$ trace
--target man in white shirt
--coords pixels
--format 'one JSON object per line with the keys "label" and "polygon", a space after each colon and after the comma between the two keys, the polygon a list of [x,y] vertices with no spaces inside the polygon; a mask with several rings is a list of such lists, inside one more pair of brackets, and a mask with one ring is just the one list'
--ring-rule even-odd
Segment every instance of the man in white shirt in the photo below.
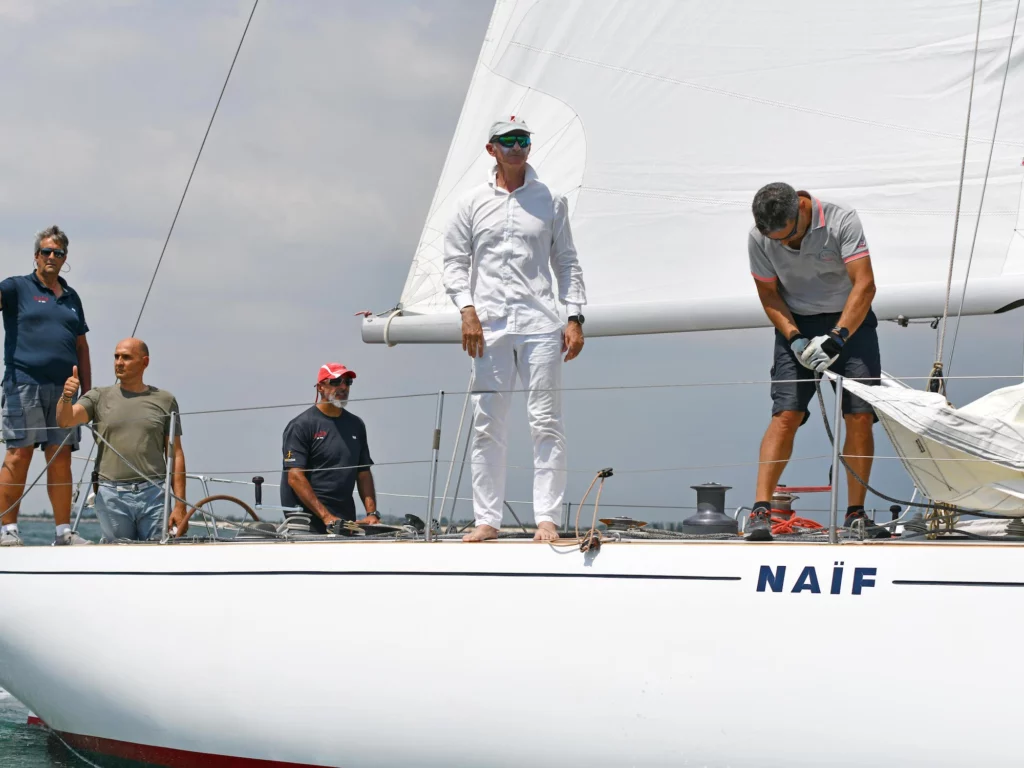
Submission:
{"label": "man in white shirt", "polygon": [[[556,541],[566,483],[566,454],[561,408],[561,363],[575,358],[584,347],[582,306],[586,303],[584,284],[571,233],[566,200],[543,184],[527,161],[531,147],[531,132],[525,122],[514,118],[493,123],[488,133],[487,152],[495,161],[489,181],[469,191],[459,203],[444,239],[444,284],[462,315],[462,346],[474,360],[474,428],[471,456],[476,527],[463,540],[473,542],[497,538],[502,519],[507,465],[507,416],[516,372],[528,391],[527,404],[534,451],[534,509],[538,541]],[[552,277],[558,283],[558,301],[565,305],[568,321],[564,322],[557,309]]]}

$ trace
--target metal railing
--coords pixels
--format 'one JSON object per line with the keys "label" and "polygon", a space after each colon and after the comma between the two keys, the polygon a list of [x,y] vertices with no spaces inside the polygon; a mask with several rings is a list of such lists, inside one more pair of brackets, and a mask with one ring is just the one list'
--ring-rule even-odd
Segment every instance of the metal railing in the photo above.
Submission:
{"label": "metal railing", "polygon": [[[461,463],[457,457],[469,395],[480,392],[469,389],[451,392],[442,390],[434,394],[435,410],[429,457],[407,461],[381,462],[375,467],[428,464],[428,479],[426,496],[381,492],[378,496],[415,499],[424,501],[426,524],[423,538],[432,541],[443,520],[447,516],[447,527],[453,525],[456,502],[472,500],[459,495],[460,472],[453,494],[448,493],[455,466],[473,462],[467,458],[472,422],[467,432]],[[175,501],[179,501],[174,492],[174,466],[179,414],[169,414],[169,435],[167,460],[163,478],[164,494],[162,544],[172,539],[168,527]],[[839,474],[844,458],[858,458],[842,454],[844,422],[842,407],[844,378],[833,377],[834,393],[831,421],[833,431],[830,458],[835,475]],[[441,458],[444,399],[452,395],[466,395],[462,421],[452,443],[454,452],[450,461]],[[768,383],[760,381],[670,384],[570,387],[562,391],[609,391],[666,389],[761,384]],[[840,543],[839,477],[834,476],[829,488],[828,519],[827,531],[829,543]],[[761,462],[666,467],[642,467],[617,470],[617,474],[684,471],[709,467],[750,466]],[[192,472],[186,474],[186,478],[201,483],[205,497],[210,496],[210,483],[253,485],[252,481]],[[290,407],[309,407],[308,403],[277,406],[257,406],[249,408],[211,409],[183,413],[193,415],[251,411]],[[215,512],[211,504],[197,509],[214,540],[221,540]],[[427,393],[353,399],[351,403],[369,402],[428,397]],[[256,511],[291,512],[301,511],[299,507],[263,505],[257,488]],[[88,495],[79,491],[75,500],[74,528],[78,527]],[[438,471],[442,463],[449,463],[448,479],[438,499]],[[1021,376],[964,376],[957,379],[1008,379],[1019,381]],[[573,506],[567,501],[563,506],[563,530],[567,529]],[[827,457],[791,457],[790,462]],[[319,471],[334,471],[353,467],[326,467]],[[875,459],[890,458],[906,461],[906,457],[884,457],[875,455]],[[590,474],[587,470],[565,469],[569,472]],[[612,508],[619,505],[605,501],[602,506]],[[957,458],[939,460],[968,461],[977,459]],[[249,474],[237,470],[218,474]],[[528,468],[507,464],[508,468]],[[907,380],[927,377],[903,377]],[[449,500],[452,504],[445,514]],[[652,505],[624,505],[646,507]],[[673,509],[687,508],[673,505]],[[79,487],[85,483],[72,483]]]}

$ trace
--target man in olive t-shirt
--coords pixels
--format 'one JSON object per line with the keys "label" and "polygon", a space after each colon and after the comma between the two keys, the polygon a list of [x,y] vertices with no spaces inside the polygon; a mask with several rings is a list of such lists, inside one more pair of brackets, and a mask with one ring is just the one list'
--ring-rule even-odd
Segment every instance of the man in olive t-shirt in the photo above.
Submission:
{"label": "man in olive t-shirt", "polygon": [[[163,532],[164,484],[171,413],[178,413],[178,403],[172,393],[144,384],[142,375],[149,362],[149,349],[140,339],[125,339],[115,348],[115,374],[120,384],[90,390],[75,403],[71,402],[78,388],[77,369],[66,382],[57,406],[57,423],[65,428],[93,421],[98,441],[96,467],[100,486],[96,496],[96,513],[106,541],[161,539]],[[180,525],[178,536],[185,532],[185,463],[180,437],[182,431],[179,419],[176,426],[172,488],[177,497],[170,520],[170,528]]]}

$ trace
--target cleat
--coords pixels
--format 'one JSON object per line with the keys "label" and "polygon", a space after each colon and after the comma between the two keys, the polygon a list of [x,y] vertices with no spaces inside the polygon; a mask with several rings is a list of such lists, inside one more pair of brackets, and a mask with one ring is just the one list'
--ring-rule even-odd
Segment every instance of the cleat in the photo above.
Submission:
{"label": "cleat", "polygon": [[771,541],[773,537],[771,532],[772,524],[770,514],[770,510],[762,506],[754,508],[749,517],[745,530],[745,539],[748,541]]}

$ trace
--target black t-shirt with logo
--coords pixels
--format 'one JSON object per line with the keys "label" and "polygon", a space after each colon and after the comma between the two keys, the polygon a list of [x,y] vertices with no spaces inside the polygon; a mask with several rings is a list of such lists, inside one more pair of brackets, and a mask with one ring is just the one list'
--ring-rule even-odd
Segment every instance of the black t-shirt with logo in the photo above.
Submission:
{"label": "black t-shirt with logo", "polygon": [[[283,506],[303,506],[288,483],[288,469],[302,468],[318,500],[334,515],[345,520],[356,520],[356,510],[353,493],[358,472],[369,468],[373,463],[369,452],[364,421],[346,410],[337,417],[329,417],[314,406],[300,414],[286,426],[283,436],[283,469],[280,493]],[[313,528],[321,532],[325,530],[319,518],[313,513]]]}

